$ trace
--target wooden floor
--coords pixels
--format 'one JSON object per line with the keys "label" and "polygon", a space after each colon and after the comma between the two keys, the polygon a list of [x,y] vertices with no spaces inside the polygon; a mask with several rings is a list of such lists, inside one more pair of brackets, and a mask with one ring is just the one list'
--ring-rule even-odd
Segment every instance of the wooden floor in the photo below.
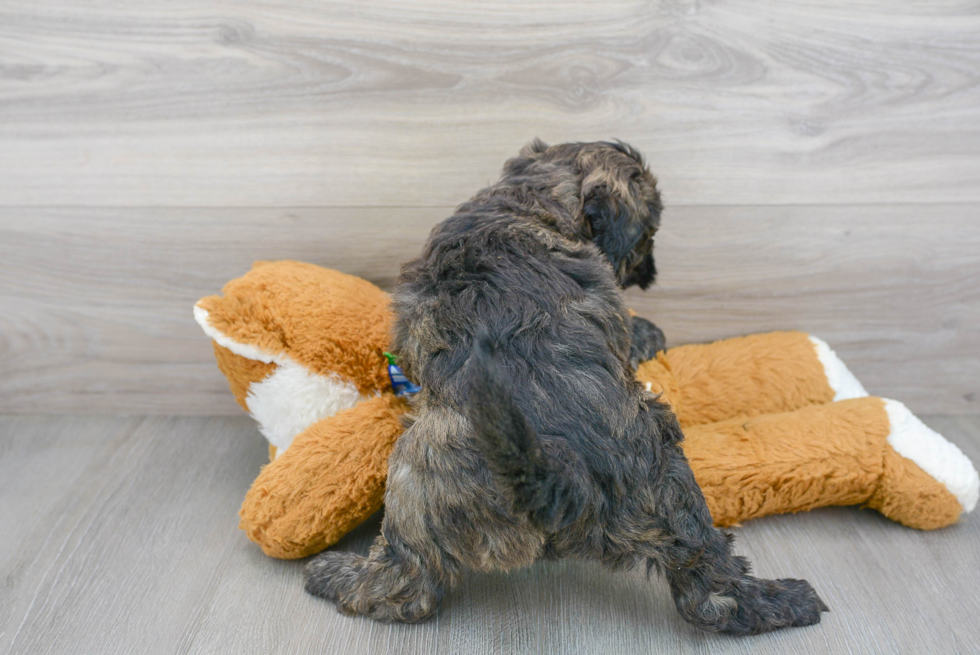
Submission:
{"label": "wooden floor", "polygon": [[[703,634],[685,625],[674,612],[664,581],[640,573],[610,574],[594,564],[575,562],[543,563],[517,573],[472,575],[448,597],[436,619],[416,626],[388,625],[344,617],[302,590],[301,563],[268,559],[235,527],[238,504],[266,455],[265,446],[249,418],[4,416],[0,426],[0,653],[211,653],[326,653],[392,655],[443,653],[975,653],[980,652],[980,515],[938,532],[919,532],[901,527],[868,510],[836,508],[754,521],[737,530],[737,549],[751,558],[759,575],[806,577],[832,608],[819,626],[742,639]],[[976,461],[980,461],[980,417],[925,417]],[[364,552],[379,528],[373,519],[338,546]]]}

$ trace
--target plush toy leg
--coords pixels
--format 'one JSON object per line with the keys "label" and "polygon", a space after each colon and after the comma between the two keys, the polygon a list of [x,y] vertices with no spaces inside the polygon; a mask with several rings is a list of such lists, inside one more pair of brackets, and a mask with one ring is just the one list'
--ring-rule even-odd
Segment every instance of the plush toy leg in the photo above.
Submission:
{"label": "plush toy leg", "polygon": [[812,405],[820,405],[836,400],[866,396],[864,389],[825,343],[802,332],[773,332],[717,341],[713,343],[682,346],[658,353],[657,359],[641,364],[637,372],[638,380],[648,384],[651,391],[664,394],[664,398],[672,405],[682,427],[720,421],[740,416],[754,416],[791,411]]}
{"label": "plush toy leg", "polygon": [[[900,402],[886,399],[884,405],[889,421],[890,429],[883,465],[883,475],[875,492],[868,501],[868,506],[901,523],[923,529],[937,528],[953,523],[962,511],[969,513],[975,508],[980,494],[980,479],[976,470],[959,448],[925,425]],[[949,503],[948,494],[955,496],[957,504]]]}
{"label": "plush toy leg", "polygon": [[317,422],[295,437],[291,446],[274,461],[264,467],[245,497],[240,513],[240,528],[270,556],[286,559],[302,558],[320,551],[331,545],[381,507],[384,494],[388,457],[397,438],[403,431],[401,419],[408,406],[390,393],[361,402],[353,408]]}
{"label": "plush toy leg", "polygon": [[957,447],[925,426],[899,403],[875,398],[861,398],[805,408],[792,412],[687,427],[683,447],[717,525],[732,525],[758,516],[807,510],[819,506],[864,504],[905,525],[921,529],[934,529],[954,523],[963,511],[971,511],[976,504],[980,481],[973,466]]}

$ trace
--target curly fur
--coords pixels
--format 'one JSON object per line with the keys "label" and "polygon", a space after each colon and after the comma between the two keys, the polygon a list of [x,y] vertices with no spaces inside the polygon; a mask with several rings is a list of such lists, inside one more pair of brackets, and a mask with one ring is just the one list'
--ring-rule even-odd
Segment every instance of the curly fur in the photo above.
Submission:
{"label": "curly fur", "polygon": [[433,230],[422,255],[404,267],[395,296],[394,348],[407,375],[423,388],[414,405],[415,420],[396,444],[390,462],[383,531],[368,557],[326,551],[308,566],[307,591],[336,602],[341,611],[382,620],[417,621],[431,616],[465,568],[482,570],[522,568],[543,557],[598,560],[618,571],[643,564],[665,574],[679,613],[688,621],[705,630],[744,634],[817,623],[825,606],[804,580],[761,580],[748,575],[748,561],[732,554],[732,538],[714,528],[705,501],[679,445],[683,437],[673,412],[636,382],[631,363],[662,346],[662,335],[653,325],[630,319],[621,289],[635,285],[646,288],[656,277],[651,241],[660,223],[661,203],[655,180],[636,151],[623,143],[566,144],[551,147],[535,140],[505,165],[501,181],[479,193]]}

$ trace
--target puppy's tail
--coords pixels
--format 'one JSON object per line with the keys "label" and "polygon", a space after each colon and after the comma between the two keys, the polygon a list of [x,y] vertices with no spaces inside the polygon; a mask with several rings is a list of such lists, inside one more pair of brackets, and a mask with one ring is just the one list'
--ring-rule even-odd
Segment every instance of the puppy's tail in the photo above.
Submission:
{"label": "puppy's tail", "polygon": [[553,532],[570,525],[582,515],[587,501],[587,487],[580,472],[550,452],[514,400],[506,371],[494,353],[493,340],[482,327],[476,336],[470,363],[468,415],[476,436],[476,443],[486,458],[498,483],[511,497],[515,513],[528,515],[531,521],[546,531]]}

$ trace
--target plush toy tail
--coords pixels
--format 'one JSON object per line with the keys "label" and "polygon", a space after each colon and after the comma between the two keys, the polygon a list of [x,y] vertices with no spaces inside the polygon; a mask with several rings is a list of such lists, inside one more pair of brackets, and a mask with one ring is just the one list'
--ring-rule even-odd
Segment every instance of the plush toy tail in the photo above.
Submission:
{"label": "plush toy tail", "polygon": [[484,329],[476,337],[470,361],[469,397],[467,413],[475,433],[476,444],[486,458],[498,484],[511,497],[515,513],[525,514],[542,529],[556,531],[575,521],[585,508],[586,490],[567,470],[567,465],[552,456],[517,404],[510,390],[507,374],[494,352],[492,339]]}

